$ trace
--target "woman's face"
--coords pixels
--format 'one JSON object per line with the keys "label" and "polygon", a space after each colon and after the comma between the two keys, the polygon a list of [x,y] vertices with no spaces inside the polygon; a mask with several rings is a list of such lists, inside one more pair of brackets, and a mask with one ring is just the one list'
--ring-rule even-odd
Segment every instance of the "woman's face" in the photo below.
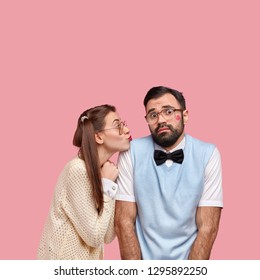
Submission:
{"label": "woman's face", "polygon": [[129,129],[121,119],[117,112],[109,112],[105,119],[105,125],[104,129],[100,132],[99,133],[103,140],[103,147],[108,150],[108,152],[112,153],[124,151],[128,150],[130,146],[131,137]]}

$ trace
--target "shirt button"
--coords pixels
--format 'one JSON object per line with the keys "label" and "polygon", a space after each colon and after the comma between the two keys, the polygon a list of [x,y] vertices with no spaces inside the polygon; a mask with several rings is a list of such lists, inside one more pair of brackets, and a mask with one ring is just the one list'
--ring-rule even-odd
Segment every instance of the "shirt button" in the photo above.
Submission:
{"label": "shirt button", "polygon": [[113,188],[111,189],[116,190],[116,187],[114,186],[111,187]]}

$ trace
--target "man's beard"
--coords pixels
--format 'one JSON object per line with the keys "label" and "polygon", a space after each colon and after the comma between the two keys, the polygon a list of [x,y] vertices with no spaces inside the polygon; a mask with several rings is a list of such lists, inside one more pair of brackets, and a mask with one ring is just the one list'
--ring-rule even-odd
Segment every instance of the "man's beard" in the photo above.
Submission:
{"label": "man's beard", "polygon": [[[158,127],[152,132],[151,130],[151,134],[153,139],[155,143],[164,148],[170,147],[176,143],[179,138],[182,134],[184,130],[184,125],[183,120],[180,124],[180,126],[176,128],[173,128],[173,126],[169,124],[169,125],[164,124],[158,125]],[[158,130],[163,127],[165,127],[169,128],[171,132],[162,132],[162,133],[158,135]]]}

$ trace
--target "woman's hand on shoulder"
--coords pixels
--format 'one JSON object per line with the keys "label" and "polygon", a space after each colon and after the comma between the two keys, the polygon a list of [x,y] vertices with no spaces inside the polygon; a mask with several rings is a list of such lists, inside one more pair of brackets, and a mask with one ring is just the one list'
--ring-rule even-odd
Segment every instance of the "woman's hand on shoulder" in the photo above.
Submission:
{"label": "woman's hand on shoulder", "polygon": [[113,163],[109,161],[106,161],[101,168],[101,176],[102,178],[106,178],[112,181],[115,181],[117,179],[118,175],[118,170],[117,166]]}

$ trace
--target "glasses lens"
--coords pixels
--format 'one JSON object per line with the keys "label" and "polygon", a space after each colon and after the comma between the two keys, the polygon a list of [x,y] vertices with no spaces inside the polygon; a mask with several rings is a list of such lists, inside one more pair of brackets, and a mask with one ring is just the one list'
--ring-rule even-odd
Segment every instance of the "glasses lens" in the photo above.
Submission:
{"label": "glasses lens", "polygon": [[121,122],[119,124],[119,133],[120,135],[123,134],[124,126],[126,125],[125,121]]}
{"label": "glasses lens", "polygon": [[171,108],[173,107],[168,107],[170,108],[166,108],[159,112],[152,112],[146,115],[146,119],[148,123],[149,124],[153,124],[157,122],[158,121],[159,115],[163,115],[161,116],[165,119],[163,120],[170,120],[175,116],[176,112],[176,111],[180,111],[182,110]]}
{"label": "glasses lens", "polygon": [[156,112],[152,112],[146,115],[146,119],[149,124],[152,124],[156,122],[158,118],[158,113]]}
{"label": "glasses lens", "polygon": [[173,108],[168,108],[163,110],[162,109],[161,113],[165,120],[166,119],[171,119],[175,114],[175,112]]}

